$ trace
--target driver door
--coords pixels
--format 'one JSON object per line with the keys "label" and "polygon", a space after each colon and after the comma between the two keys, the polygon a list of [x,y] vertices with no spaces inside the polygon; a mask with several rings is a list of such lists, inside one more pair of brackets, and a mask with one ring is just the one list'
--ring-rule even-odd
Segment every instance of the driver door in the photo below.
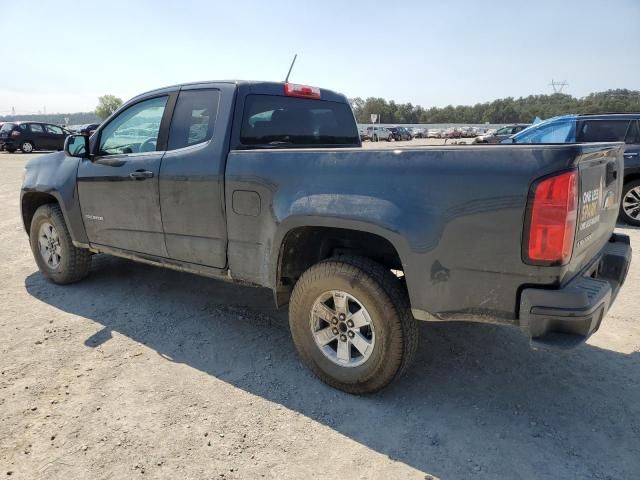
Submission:
{"label": "driver door", "polygon": [[80,204],[89,243],[158,256],[167,257],[160,209],[158,180],[161,161],[166,149],[169,114],[167,106],[170,96],[166,94],[141,100],[122,111],[96,132],[93,148],[95,155],[92,159],[82,159],[78,168],[77,183]]}

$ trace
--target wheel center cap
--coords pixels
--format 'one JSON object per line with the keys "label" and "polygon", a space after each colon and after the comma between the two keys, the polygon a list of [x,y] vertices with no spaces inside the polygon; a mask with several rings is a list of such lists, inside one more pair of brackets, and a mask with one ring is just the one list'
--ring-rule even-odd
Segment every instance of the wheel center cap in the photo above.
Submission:
{"label": "wheel center cap", "polygon": [[347,326],[345,322],[340,322],[339,327],[338,325],[339,330],[343,333],[347,331]]}

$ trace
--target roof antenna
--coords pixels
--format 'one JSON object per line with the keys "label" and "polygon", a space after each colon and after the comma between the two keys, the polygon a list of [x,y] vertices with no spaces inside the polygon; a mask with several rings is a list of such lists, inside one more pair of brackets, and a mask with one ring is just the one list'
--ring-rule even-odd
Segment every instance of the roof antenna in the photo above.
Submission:
{"label": "roof antenna", "polygon": [[291,72],[296,60],[297,56],[297,54],[295,54],[293,58],[293,60],[291,64],[286,77],[284,81],[284,83],[287,83]]}

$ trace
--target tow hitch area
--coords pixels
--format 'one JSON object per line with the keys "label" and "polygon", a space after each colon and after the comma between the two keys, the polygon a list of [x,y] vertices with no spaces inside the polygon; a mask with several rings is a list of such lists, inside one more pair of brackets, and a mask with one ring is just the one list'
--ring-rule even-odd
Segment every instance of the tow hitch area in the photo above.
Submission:
{"label": "tow hitch area", "polygon": [[583,342],[600,327],[601,322],[615,299],[626,277],[632,256],[629,237],[621,234],[614,234],[601,252],[599,259],[563,287],[556,290],[548,290],[536,288],[527,288],[522,291],[520,305],[520,326],[530,334],[532,346],[571,348]]}

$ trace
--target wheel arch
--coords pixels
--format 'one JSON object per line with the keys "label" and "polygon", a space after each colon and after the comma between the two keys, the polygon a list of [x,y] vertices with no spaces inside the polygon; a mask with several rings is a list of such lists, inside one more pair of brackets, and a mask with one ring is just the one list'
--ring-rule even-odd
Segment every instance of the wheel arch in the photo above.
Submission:
{"label": "wheel arch", "polygon": [[403,260],[407,250],[404,239],[397,234],[378,225],[346,219],[310,217],[299,217],[289,219],[281,224],[274,239],[272,261],[270,269],[270,276],[277,306],[287,303],[294,285],[303,272],[316,263],[336,255],[356,255],[372,259],[390,269],[404,271]]}
{"label": "wheel arch", "polygon": [[633,181],[640,180],[640,168],[639,170],[629,173],[624,176],[623,184],[625,184],[629,183]]}
{"label": "wheel arch", "polygon": [[37,209],[43,205],[52,203],[60,205],[59,199],[51,193],[41,192],[27,192],[22,195],[21,202],[21,214],[24,228],[28,236],[30,233],[30,228],[33,217]]}

